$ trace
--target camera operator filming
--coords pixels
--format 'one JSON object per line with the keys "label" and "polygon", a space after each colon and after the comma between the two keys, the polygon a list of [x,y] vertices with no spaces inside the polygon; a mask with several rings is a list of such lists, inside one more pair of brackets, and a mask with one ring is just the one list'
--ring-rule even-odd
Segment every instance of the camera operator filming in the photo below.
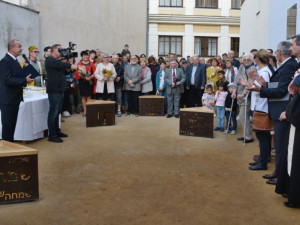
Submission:
{"label": "camera operator filming", "polygon": [[85,72],[85,67],[73,65],[67,62],[67,64],[58,59],[61,57],[67,58],[76,57],[77,53],[71,51],[75,49],[76,44],[69,43],[69,48],[65,49],[62,49],[62,45],[58,44],[53,45],[51,49],[51,55],[47,58],[45,62],[45,66],[47,73],[47,90],[49,103],[48,124],[49,136],[48,141],[59,143],[63,142],[62,138],[69,136],[63,133],[59,127],[59,115],[61,111],[64,97],[64,91],[66,86],[65,69],[78,70]]}

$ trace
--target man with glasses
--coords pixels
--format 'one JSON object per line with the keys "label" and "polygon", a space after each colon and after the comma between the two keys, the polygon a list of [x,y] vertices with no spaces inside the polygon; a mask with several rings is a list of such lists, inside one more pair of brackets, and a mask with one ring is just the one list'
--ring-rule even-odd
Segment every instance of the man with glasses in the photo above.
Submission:
{"label": "man with glasses", "polygon": [[135,116],[139,116],[138,102],[138,98],[141,90],[141,86],[140,83],[142,75],[142,70],[141,66],[137,64],[137,57],[133,54],[130,59],[130,64],[128,64],[125,68],[124,76],[125,84],[125,90],[127,95],[128,109],[127,116],[133,114],[135,114]]}
{"label": "man with glasses", "polygon": [[[37,47],[33,45],[32,45],[28,47],[29,55],[29,61],[30,63],[35,69],[39,74],[41,74],[43,73],[41,64],[38,60],[39,51]],[[40,75],[38,78],[37,76],[34,82],[29,85],[31,86],[42,86],[42,81]],[[21,63],[21,67],[26,66],[27,66],[27,64],[24,59]]]}

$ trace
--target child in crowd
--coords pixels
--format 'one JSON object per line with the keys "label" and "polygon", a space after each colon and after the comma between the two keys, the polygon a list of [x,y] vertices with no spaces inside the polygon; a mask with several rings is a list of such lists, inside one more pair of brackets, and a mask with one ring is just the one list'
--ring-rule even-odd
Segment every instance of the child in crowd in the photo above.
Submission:
{"label": "child in crowd", "polygon": [[[237,99],[232,99],[231,94],[232,96],[233,88],[233,83],[230,83],[228,86],[228,94],[225,101],[225,113],[227,121],[226,122],[226,129],[225,134],[228,133],[229,130],[231,130],[231,134],[234,135],[236,134],[237,126],[236,113],[237,115]],[[231,112],[231,121],[228,128],[229,115],[230,117],[230,110]],[[232,112],[231,109],[231,105],[232,107]],[[232,102],[233,100],[233,104],[232,106]],[[231,125],[232,122],[232,127]]]}
{"label": "child in crowd", "polygon": [[203,94],[202,99],[202,103],[203,107],[207,107],[209,109],[214,110],[214,99],[215,97],[213,91],[213,86],[209,84],[206,87],[206,92]]}
{"label": "child in crowd", "polygon": [[225,107],[225,101],[228,94],[228,93],[229,92],[225,91],[226,84],[225,83],[221,81],[219,84],[218,90],[215,97],[216,105],[215,103],[217,113],[218,121],[218,126],[213,130],[217,131],[224,132],[224,125]]}
{"label": "child in crowd", "polygon": [[227,91],[227,87],[229,83],[225,78],[225,73],[222,69],[221,71],[218,71],[218,73],[219,81],[216,82],[217,88],[219,87],[219,83],[222,82],[226,83],[225,84],[225,88],[224,91]]}

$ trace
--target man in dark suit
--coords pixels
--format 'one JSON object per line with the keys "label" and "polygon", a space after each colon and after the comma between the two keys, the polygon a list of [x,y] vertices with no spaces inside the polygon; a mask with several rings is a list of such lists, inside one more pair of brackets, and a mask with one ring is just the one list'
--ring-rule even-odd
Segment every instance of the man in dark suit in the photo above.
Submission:
{"label": "man in dark suit", "polygon": [[[238,70],[240,66],[240,62],[239,60],[234,58],[234,56],[235,52],[232,50],[231,49],[228,53],[228,59],[232,60],[233,62],[233,66],[237,68]],[[226,62],[223,67],[223,70],[227,69],[226,68]]]}
{"label": "man in dark suit", "polygon": [[188,67],[187,70],[186,85],[186,89],[190,91],[189,92],[187,99],[187,107],[203,106],[202,105],[202,96],[204,92],[206,81],[206,70],[205,65],[200,64],[199,58],[200,57],[196,55],[194,56],[193,57],[193,64]]}
{"label": "man in dark suit", "polygon": [[19,107],[20,102],[23,101],[23,88],[26,84],[34,81],[34,79],[31,79],[29,74],[26,78],[16,78],[15,75],[18,72],[22,70],[20,65],[16,58],[17,56],[21,55],[23,50],[21,42],[14,39],[8,42],[8,52],[5,56],[0,62],[0,107],[1,111],[2,133],[2,139],[7,141],[14,142],[14,134],[18,115]]}
{"label": "man in dark suit", "polygon": [[262,87],[260,88],[256,86],[253,90],[259,91],[262,98],[268,98],[269,100],[268,107],[269,105],[269,112],[270,116],[274,123],[275,137],[275,147],[276,153],[275,170],[272,174],[268,174],[263,176],[265,179],[269,179],[266,183],[275,185],[277,183],[277,179],[280,169],[281,156],[282,156],[284,149],[284,145],[288,137],[287,135],[288,133],[290,124],[286,120],[282,121],[279,120],[281,113],[285,111],[288,104],[289,100],[288,86],[292,80],[294,73],[297,68],[297,63],[295,59],[291,57],[291,50],[290,52],[291,42],[283,41],[278,44],[277,49],[277,53],[278,61],[282,64],[279,68],[272,76],[268,85],[261,80]]}
{"label": "man in dark suit", "polygon": [[170,63],[170,69],[167,70],[165,76],[165,82],[167,85],[167,89],[166,89],[168,105],[168,111],[167,118],[168,118],[172,117],[174,112],[176,118],[179,118],[179,109],[181,93],[183,93],[184,92],[183,85],[185,81],[185,76],[182,69],[181,68],[177,68],[177,63],[175,60],[171,60]]}

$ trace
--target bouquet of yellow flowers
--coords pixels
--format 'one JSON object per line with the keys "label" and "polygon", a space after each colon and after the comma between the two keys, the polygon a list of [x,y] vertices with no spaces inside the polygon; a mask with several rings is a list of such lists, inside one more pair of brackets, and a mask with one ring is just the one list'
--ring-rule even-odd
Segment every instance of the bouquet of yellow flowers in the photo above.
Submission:
{"label": "bouquet of yellow flowers", "polygon": [[111,70],[108,70],[104,68],[102,71],[103,74],[105,78],[109,79],[112,75],[113,75]]}
{"label": "bouquet of yellow flowers", "polygon": [[[84,79],[87,77],[90,77],[91,76],[91,72],[88,70],[84,71],[80,70],[78,72],[81,78]],[[93,85],[93,79],[90,79],[89,81],[90,85]]]}

